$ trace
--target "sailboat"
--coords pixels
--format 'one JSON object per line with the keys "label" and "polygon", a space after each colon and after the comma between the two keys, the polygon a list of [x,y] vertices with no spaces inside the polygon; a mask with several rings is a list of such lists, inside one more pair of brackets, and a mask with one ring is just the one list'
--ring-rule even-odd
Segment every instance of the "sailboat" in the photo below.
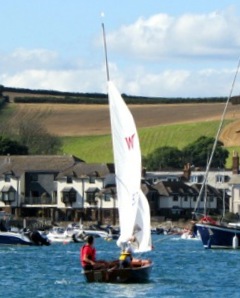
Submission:
{"label": "sailboat", "polygon": [[[110,82],[107,58],[107,51],[104,24],[102,23],[105,53],[108,87],[108,95],[112,140],[115,170],[115,174],[117,193],[119,217],[120,231],[120,235],[116,245],[122,247],[128,244],[133,252],[143,253],[152,250],[150,211],[148,201],[141,189],[141,179],[142,169],[140,144],[135,122],[133,117],[124,100],[112,81]],[[84,271],[87,282],[91,282],[95,281],[102,282],[144,282],[148,280],[153,266],[152,261],[148,260],[134,259],[127,268],[121,268],[119,260],[111,262],[104,269]]]}
{"label": "sailboat", "polygon": [[[240,228],[238,223],[233,223],[225,224],[217,222],[209,216],[207,215],[206,208],[206,204],[205,206],[204,215],[200,221],[196,225],[198,231],[203,244],[204,248],[210,248],[214,249],[219,248],[229,248],[240,249]],[[211,164],[212,159],[215,152],[216,147],[222,127],[227,108],[231,98],[232,93],[240,66],[240,58],[238,64],[233,82],[232,87],[223,112],[219,127],[216,135],[215,140],[210,157],[209,161],[208,161],[205,175],[203,183],[200,190],[197,202],[194,212],[195,214],[197,210],[197,206],[207,182],[208,174]],[[206,201],[206,195],[205,198]]]}
{"label": "sailboat", "polygon": [[[135,123],[132,115],[116,87],[111,81],[108,81],[108,91],[110,114],[115,170],[117,192],[120,230],[120,235],[116,245],[120,245],[123,243],[130,243],[132,251],[142,253],[152,250],[151,235],[150,211],[147,199],[141,189],[141,154],[138,136]],[[128,268],[120,268],[118,261],[111,262],[109,267],[103,269],[84,271],[87,282],[144,282],[149,279],[152,266],[152,261],[148,260],[137,260],[132,262]],[[115,265],[111,268],[111,264]]]}

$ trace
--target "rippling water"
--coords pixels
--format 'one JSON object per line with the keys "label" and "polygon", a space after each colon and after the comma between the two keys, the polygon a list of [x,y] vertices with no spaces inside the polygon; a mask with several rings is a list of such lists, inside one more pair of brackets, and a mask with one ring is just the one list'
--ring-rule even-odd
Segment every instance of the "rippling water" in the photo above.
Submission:
{"label": "rippling water", "polygon": [[[55,298],[96,297],[175,297],[240,297],[239,289],[240,281],[240,250],[205,250],[199,240],[183,240],[176,236],[154,236],[153,241],[155,249],[147,255],[154,261],[153,269],[150,282],[145,284],[89,284],[85,282],[79,262],[79,252],[80,244],[55,244],[48,247],[20,247],[12,246],[0,247],[0,297],[12,298],[33,297]],[[101,239],[96,239],[97,254],[98,258],[111,260],[117,257],[118,250],[114,241],[108,242]]]}

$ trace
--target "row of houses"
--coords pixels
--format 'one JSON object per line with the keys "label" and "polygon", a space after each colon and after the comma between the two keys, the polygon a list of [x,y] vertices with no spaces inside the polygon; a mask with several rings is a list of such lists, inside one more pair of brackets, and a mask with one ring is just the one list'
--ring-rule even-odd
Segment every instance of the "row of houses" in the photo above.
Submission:
{"label": "row of houses", "polygon": [[[0,211],[5,211],[17,217],[37,217],[42,216],[53,221],[66,220],[70,221],[82,219],[116,224],[118,218],[117,209],[118,205],[113,164],[89,164],[74,156],[65,155],[59,156],[11,156],[0,156]],[[142,188],[148,199],[152,216],[162,216],[166,217],[183,216],[189,218],[196,205],[201,184],[205,173],[199,169],[191,168],[189,164],[181,171],[173,171],[149,172],[143,171]],[[237,153],[233,157],[233,167],[230,171],[222,170],[209,171],[208,183],[204,192],[208,200],[205,200],[203,195],[198,205],[200,210],[206,208],[213,213],[221,213],[224,209],[233,212],[239,212],[240,199],[239,159]]]}

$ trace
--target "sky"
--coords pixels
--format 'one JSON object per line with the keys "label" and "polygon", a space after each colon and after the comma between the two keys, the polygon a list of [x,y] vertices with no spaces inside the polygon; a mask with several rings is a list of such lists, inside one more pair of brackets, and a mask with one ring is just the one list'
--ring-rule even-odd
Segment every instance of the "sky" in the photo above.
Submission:
{"label": "sky", "polygon": [[102,24],[104,25],[106,35],[107,53],[110,78],[118,88],[120,92],[130,95],[157,97],[203,97],[239,95],[240,89],[240,78],[238,72],[238,66],[240,55],[240,0],[123,0],[119,1],[109,0],[33,0],[0,0],[1,7],[0,16],[0,32],[1,36],[0,49],[0,85],[8,87],[18,87],[30,89],[53,90],[74,92],[107,93],[107,79],[104,52]]}

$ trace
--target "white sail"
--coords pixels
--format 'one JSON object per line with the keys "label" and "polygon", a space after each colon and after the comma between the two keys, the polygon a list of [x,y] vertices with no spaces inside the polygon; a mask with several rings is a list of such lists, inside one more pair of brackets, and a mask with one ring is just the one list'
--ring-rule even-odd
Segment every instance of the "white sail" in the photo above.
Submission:
{"label": "white sail", "polygon": [[110,80],[108,83],[108,92],[110,112],[114,158],[117,192],[119,214],[120,226],[120,235],[119,242],[126,242],[134,236],[136,240],[133,250],[137,252],[142,252],[151,250],[151,237],[150,214],[149,205],[147,200],[141,189],[141,173],[142,169],[141,162],[141,153],[139,141],[135,123],[132,115],[117,89]]}

